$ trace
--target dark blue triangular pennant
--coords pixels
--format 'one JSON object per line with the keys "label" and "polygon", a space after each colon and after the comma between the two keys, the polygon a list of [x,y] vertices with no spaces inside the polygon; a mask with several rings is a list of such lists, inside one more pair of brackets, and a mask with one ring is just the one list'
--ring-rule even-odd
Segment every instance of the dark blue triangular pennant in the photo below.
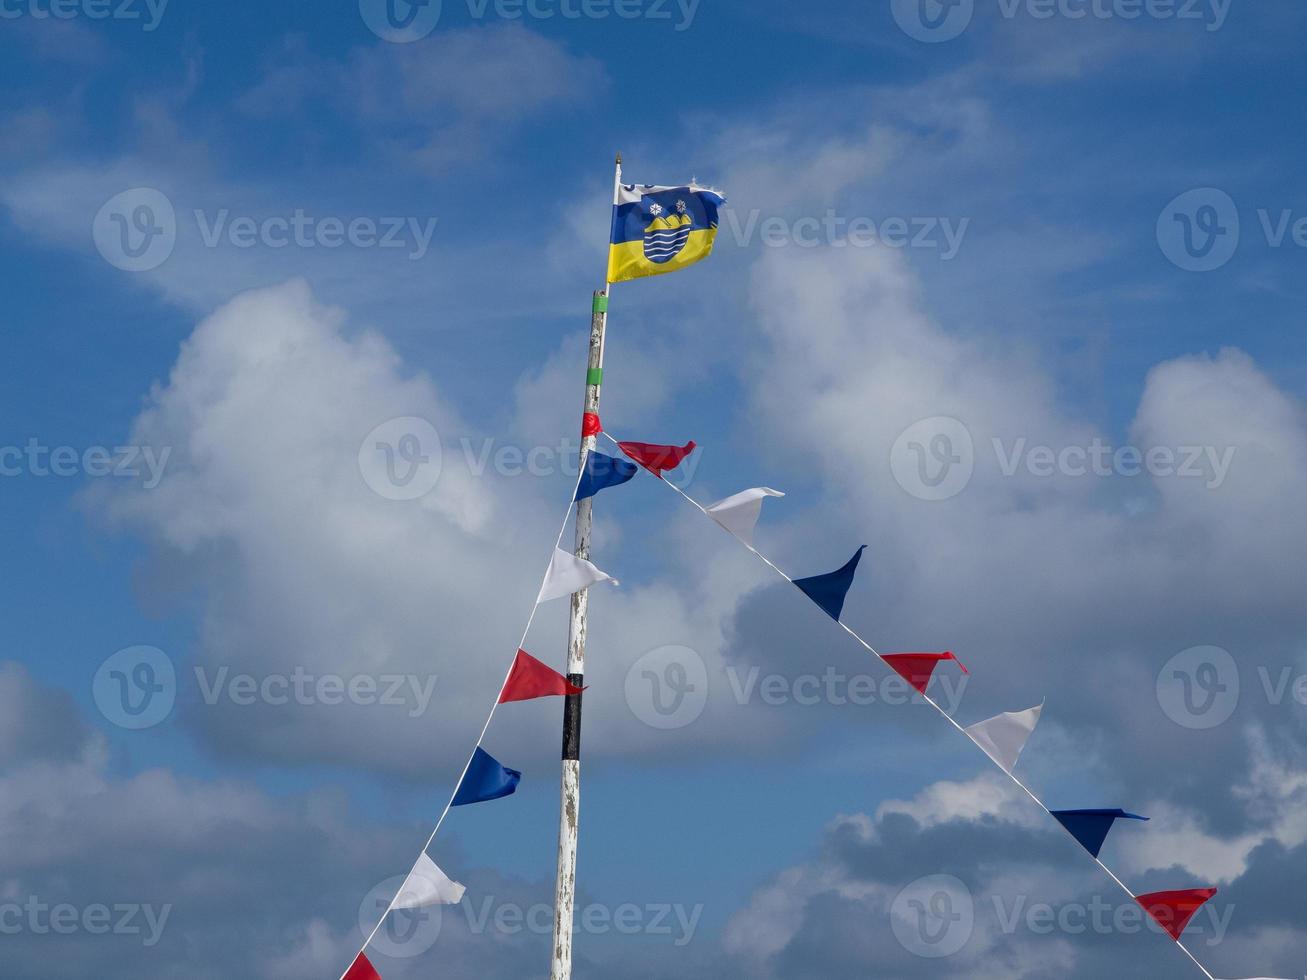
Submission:
{"label": "dark blue triangular pennant", "polygon": [[522,776],[521,772],[504,767],[484,750],[478,746],[455,796],[451,806],[459,806],[498,799],[514,793]]}
{"label": "dark blue triangular pennant", "polygon": [[632,479],[639,469],[634,463],[617,459],[592,450],[586,454],[585,468],[578,485],[574,500],[579,501],[593,496],[601,490],[622,484]]}
{"label": "dark blue triangular pennant", "polygon": [[815,603],[834,619],[839,620],[847,593],[850,588],[863,551],[867,546],[863,545],[843,567],[830,573],[794,580],[793,584],[801,590]]}
{"label": "dark blue triangular pennant", "polygon": [[1080,809],[1072,810],[1051,811],[1052,814],[1093,857],[1098,858],[1102,846],[1115,820],[1122,819],[1146,820],[1150,818],[1128,813],[1120,809]]}

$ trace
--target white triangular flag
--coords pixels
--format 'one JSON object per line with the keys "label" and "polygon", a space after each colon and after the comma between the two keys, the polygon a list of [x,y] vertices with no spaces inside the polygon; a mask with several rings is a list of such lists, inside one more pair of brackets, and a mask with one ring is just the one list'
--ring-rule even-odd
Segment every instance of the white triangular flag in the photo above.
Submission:
{"label": "white triangular flag", "polygon": [[1004,770],[1011,774],[1027,741],[1037,725],[1043,706],[1042,701],[1040,706],[1018,712],[1004,713],[966,728],[965,732]]}
{"label": "white triangular flag", "polygon": [[707,507],[706,511],[717,523],[750,546],[753,544],[753,532],[760,516],[763,500],[767,497],[784,497],[784,493],[765,487],[748,489],[717,502]]}
{"label": "white triangular flag", "polygon": [[599,582],[610,581],[616,585],[617,581],[588,561],[556,548],[548,572],[537,599],[537,604],[566,596]]}
{"label": "white triangular flag", "polygon": [[423,853],[401,889],[393,907],[398,910],[419,908],[432,905],[455,905],[461,901],[466,889],[462,884],[452,881],[431,859],[427,854]]}

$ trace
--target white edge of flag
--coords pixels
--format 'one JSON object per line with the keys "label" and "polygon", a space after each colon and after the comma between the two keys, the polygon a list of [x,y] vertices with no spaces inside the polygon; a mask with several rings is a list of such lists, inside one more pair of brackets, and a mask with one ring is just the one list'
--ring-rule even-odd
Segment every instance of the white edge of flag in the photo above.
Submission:
{"label": "white edge of flag", "polygon": [[537,599],[537,604],[570,595],[597,583],[607,581],[617,586],[617,580],[588,561],[556,547],[545,579]]}
{"label": "white edge of flag", "polygon": [[993,761],[1010,774],[1015,767],[1027,741],[1038,723],[1044,704],[1018,712],[1007,712],[967,727],[964,731]]}
{"label": "white edge of flag", "polygon": [[414,909],[432,905],[455,905],[461,902],[466,890],[465,886],[450,879],[431,859],[427,854],[423,853],[402,886],[393,906],[396,910]]}
{"label": "white edge of flag", "polygon": [[758,487],[742,491],[706,507],[705,511],[722,527],[750,546],[753,546],[753,531],[760,517],[763,500],[767,497],[784,497],[785,493],[765,487]]}

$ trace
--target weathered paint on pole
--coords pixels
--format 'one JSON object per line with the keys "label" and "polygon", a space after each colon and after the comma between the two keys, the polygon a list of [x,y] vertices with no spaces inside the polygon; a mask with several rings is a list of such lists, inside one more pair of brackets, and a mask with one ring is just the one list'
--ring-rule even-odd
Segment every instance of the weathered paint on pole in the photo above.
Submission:
{"label": "weathered paint on pole", "polygon": [[[572,949],[579,830],[582,694],[566,696],[564,707],[560,821],[558,850],[551,980],[570,980],[573,960]],[[599,412],[606,324],[610,285],[593,294],[584,412],[597,416]],[[569,682],[578,687],[584,686],[584,678],[588,604],[588,589],[571,595],[567,667]],[[578,502],[576,512],[575,555],[586,560],[590,557],[593,497]],[[583,466],[586,453],[595,447],[596,435],[582,437],[580,460]],[[614,186],[615,204],[621,171],[620,153],[617,158]]]}

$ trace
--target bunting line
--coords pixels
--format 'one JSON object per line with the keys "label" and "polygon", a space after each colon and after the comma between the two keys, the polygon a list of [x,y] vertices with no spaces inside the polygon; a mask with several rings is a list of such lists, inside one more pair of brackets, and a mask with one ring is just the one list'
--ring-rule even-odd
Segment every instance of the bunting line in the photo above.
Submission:
{"label": "bunting line", "polygon": [[[918,689],[923,699],[972,744],[980,750],[982,755],[1003,772],[1038,806],[1080,846],[1078,839],[1054,815],[1053,811],[1013,772],[1000,765],[976,740],[923,689]],[[855,631],[836,616],[832,616],[835,622],[860,645],[896,673],[902,674],[886,656],[881,654]],[[782,578],[804,591],[793,579],[749,542],[734,534],[729,534]],[[659,472],[659,482],[669,487],[716,525],[721,526],[707,508],[669,480],[663,478]],[[1091,855],[1092,860],[1136,903],[1140,905],[1140,898],[1109,868],[1097,856]],[[1173,935],[1174,944],[1186,955],[1208,980],[1217,980],[1182,942],[1179,935]],[[602,435],[620,449],[633,444],[620,442],[605,430]],[[852,565],[861,553],[861,549],[850,562]],[[831,611],[814,600],[829,615]]]}
{"label": "bunting line", "polygon": [[[417,872],[453,807],[465,780],[479,752],[484,752],[481,747],[502,699],[519,661],[516,653],[496,694],[490,710],[473,749],[435,826],[404,882]],[[369,977],[376,975],[365,953],[395,907],[404,891],[402,883],[360,949],[355,959],[342,975],[340,980],[351,980],[355,977]],[[552,551],[557,552],[572,516],[577,490],[586,471],[585,460],[578,468],[577,480],[569,497],[569,502]],[[533,604],[516,651],[522,651],[541,603],[538,596]],[[553,565],[552,554],[551,560],[540,580],[542,591],[549,578]],[[363,969],[374,972],[359,973]]]}

